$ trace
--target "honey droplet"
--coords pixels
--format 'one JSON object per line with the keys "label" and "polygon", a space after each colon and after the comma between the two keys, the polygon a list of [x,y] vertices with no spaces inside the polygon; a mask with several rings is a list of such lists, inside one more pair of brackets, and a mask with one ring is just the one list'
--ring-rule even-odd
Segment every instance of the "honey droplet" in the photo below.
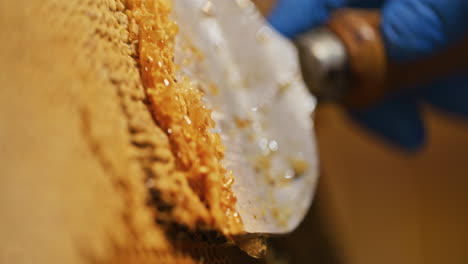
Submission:
{"label": "honey droplet", "polygon": [[289,180],[294,178],[295,177],[295,173],[293,169],[290,169],[286,170],[286,171],[284,175],[284,179]]}
{"label": "honey droplet", "polygon": [[276,142],[278,141],[272,140],[268,143],[268,147],[271,151],[275,152],[278,151],[279,147],[279,144]]}
{"label": "honey droplet", "polygon": [[191,125],[192,123],[191,119],[186,115],[185,114],[184,118],[188,125]]}
{"label": "honey droplet", "polygon": [[205,174],[209,172],[209,170],[206,166],[202,166],[199,168],[199,172],[202,174]]}
{"label": "honey droplet", "polygon": [[233,184],[234,180],[231,176],[226,182],[224,185],[225,188],[228,188]]}
{"label": "honey droplet", "polygon": [[215,12],[214,14],[214,6],[212,2],[212,1],[209,0],[205,2],[201,10],[202,10],[202,13],[207,16],[214,16]]}

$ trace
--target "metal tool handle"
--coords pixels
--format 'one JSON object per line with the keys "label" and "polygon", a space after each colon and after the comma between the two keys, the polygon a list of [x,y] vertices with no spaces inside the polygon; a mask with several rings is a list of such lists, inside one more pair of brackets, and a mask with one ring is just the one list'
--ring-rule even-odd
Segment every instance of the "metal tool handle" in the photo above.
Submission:
{"label": "metal tool handle", "polygon": [[[340,61],[341,70],[333,69],[331,72],[337,72],[340,79],[346,78],[348,86],[344,88],[341,81],[341,87],[332,87],[335,85],[325,85],[320,92],[334,94],[323,89],[334,89],[338,91],[340,100],[349,107],[356,108],[364,107],[376,102],[380,98],[389,93],[394,92],[398,89],[406,89],[430,82],[449,74],[459,72],[468,72],[468,36],[450,47],[432,56],[402,64],[389,61],[386,52],[380,29],[381,17],[379,11],[374,10],[342,9],[335,12],[327,23],[325,30],[329,30],[341,41],[346,54],[346,62]],[[308,79],[304,76],[315,69],[305,67],[310,61],[310,56],[303,56],[305,42],[309,49],[305,52],[310,55],[311,38],[317,39],[317,33],[310,35],[304,35],[301,39],[299,49],[304,79]],[[330,61],[329,55],[326,60],[321,59],[319,63],[323,69],[324,61]],[[321,39],[330,38],[329,34],[322,34]],[[325,78],[336,78],[335,74]],[[338,98],[335,93],[332,97]],[[329,76],[330,70],[326,70]],[[335,57],[332,61],[337,61]],[[318,86],[317,82],[313,86]]]}

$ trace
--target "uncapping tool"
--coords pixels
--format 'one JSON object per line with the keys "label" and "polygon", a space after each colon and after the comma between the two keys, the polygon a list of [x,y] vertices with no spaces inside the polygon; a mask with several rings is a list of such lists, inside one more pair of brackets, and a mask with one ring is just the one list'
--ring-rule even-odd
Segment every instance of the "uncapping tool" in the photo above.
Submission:
{"label": "uncapping tool", "polygon": [[282,234],[293,231],[305,216],[313,199],[319,172],[313,120],[317,101],[336,100],[350,106],[363,106],[376,100],[399,83],[408,84],[415,80],[438,73],[463,68],[467,61],[456,57],[466,58],[466,51],[458,49],[453,59],[453,53],[432,60],[417,67],[410,63],[401,67],[394,67],[388,63],[379,29],[380,15],[376,11],[344,10],[335,13],[324,27],[302,35],[293,43],[271,29],[250,0],[222,1],[192,0],[174,0],[174,15],[180,29],[176,43],[175,60],[181,67],[181,74],[188,76],[193,83],[205,91],[206,105],[212,109],[216,128],[226,148],[224,166],[233,173],[234,181],[232,189],[237,199],[236,209],[242,220],[245,233]]}
{"label": "uncapping tool", "polygon": [[453,45],[432,56],[406,63],[394,63],[387,58],[383,39],[380,29],[381,17],[379,11],[360,9],[341,9],[332,14],[325,26],[318,28],[301,35],[294,41],[298,50],[303,78],[309,89],[320,101],[330,101],[339,102],[351,108],[362,108],[374,103],[386,95],[390,93],[424,84],[450,74],[464,72],[468,74],[468,36]]}

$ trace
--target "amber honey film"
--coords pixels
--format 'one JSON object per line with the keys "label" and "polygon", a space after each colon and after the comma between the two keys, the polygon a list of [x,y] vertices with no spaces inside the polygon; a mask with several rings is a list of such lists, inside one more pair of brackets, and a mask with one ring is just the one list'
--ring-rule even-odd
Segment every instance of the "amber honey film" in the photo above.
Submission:
{"label": "amber honey film", "polygon": [[[177,169],[183,171],[187,176],[188,184],[204,206],[197,209],[207,213],[199,213],[200,217],[193,223],[195,227],[200,226],[211,226],[219,229],[225,234],[233,234],[240,233],[242,229],[242,224],[239,216],[235,209],[236,198],[231,190],[233,179],[232,175],[223,167],[224,149],[219,135],[210,131],[216,125],[211,117],[211,112],[202,101],[203,93],[191,84],[187,78],[176,79],[177,68],[174,62],[174,43],[178,28],[177,24],[169,18],[171,10],[171,1],[161,0],[128,0],[129,17],[139,29],[130,36],[138,43],[140,69],[147,96],[150,102],[151,111],[158,125],[165,131],[169,138],[171,149],[176,159]],[[180,204],[189,203],[182,200]]]}

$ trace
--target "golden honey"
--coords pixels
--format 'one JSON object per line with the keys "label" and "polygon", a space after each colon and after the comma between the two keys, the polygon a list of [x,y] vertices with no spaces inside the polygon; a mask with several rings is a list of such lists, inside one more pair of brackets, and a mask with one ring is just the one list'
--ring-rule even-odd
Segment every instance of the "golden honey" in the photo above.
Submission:
{"label": "golden honey", "polygon": [[187,77],[177,78],[177,67],[174,63],[174,55],[175,37],[178,31],[178,25],[168,17],[171,11],[171,0],[130,0],[126,2],[129,10],[129,17],[135,21],[139,29],[134,31],[131,38],[138,43],[139,62],[141,74],[152,113],[157,123],[168,135],[172,152],[176,158],[177,169],[184,172],[192,190],[203,203],[212,217],[210,224],[219,229],[225,234],[234,234],[242,232],[242,224],[239,216],[235,209],[236,199],[231,190],[233,179],[232,175],[223,167],[224,147],[218,134],[211,132],[215,125],[211,117],[211,112],[202,101],[203,93],[191,84]]}

